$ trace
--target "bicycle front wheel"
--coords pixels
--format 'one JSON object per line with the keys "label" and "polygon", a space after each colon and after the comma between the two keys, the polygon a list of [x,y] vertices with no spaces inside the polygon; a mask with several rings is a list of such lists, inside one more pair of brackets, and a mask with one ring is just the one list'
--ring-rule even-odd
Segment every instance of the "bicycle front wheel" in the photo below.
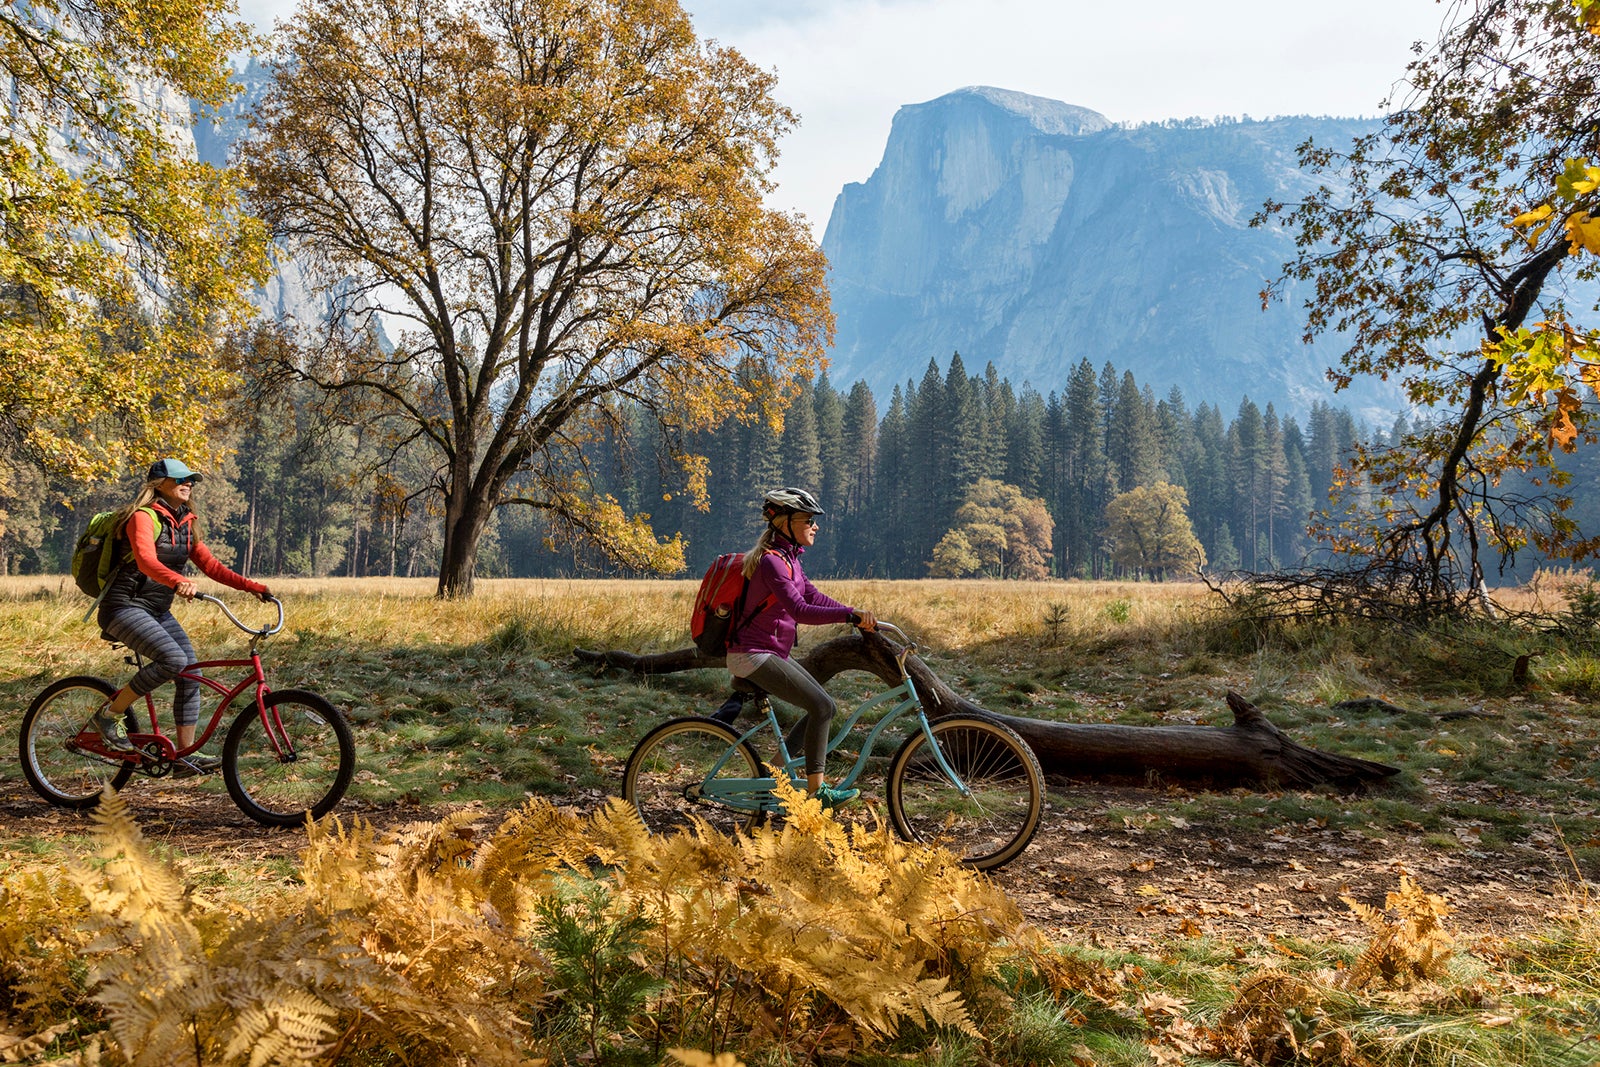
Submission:
{"label": "bicycle front wheel", "polygon": [[[655,728],[636,746],[625,767],[622,792],[624,799],[633,805],[650,833],[665,833],[689,827],[695,815],[726,836],[753,825],[760,813],[724,805],[705,795],[704,784],[714,777],[726,779],[766,777],[766,770],[753,748],[731,729],[709,718],[688,717],[671,720]],[[751,793],[739,799],[754,801],[757,794]]]}
{"label": "bicycle front wheel", "polygon": [[333,809],[343,797],[353,774],[356,759],[353,735],[342,714],[322,697],[305,691],[283,690],[268,694],[263,703],[273,727],[270,733],[253,703],[231,724],[222,753],[222,772],[227,788],[238,807],[254,820],[268,826],[286,827],[303,824],[308,814],[318,819]]}
{"label": "bicycle front wheel", "polygon": [[960,857],[963,863],[978,870],[997,869],[1025,850],[1038,828],[1043,806],[1044,785],[1042,772],[1034,753],[1014,731],[1000,723],[973,716],[953,716],[931,723],[931,733],[945,762],[967,788],[965,795],[943,770],[924,731],[915,731],[895,754],[887,775],[887,800],[894,829],[907,840],[943,845]]}

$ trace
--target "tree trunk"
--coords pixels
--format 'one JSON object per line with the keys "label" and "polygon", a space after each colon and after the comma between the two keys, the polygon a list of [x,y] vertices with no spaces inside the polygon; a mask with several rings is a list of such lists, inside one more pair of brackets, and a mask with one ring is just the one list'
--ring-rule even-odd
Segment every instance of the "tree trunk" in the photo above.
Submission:
{"label": "tree trunk", "polygon": [[442,550],[439,577],[436,595],[442,599],[469,598],[474,594],[476,560],[479,541],[486,524],[487,508],[466,489],[458,506],[448,502],[443,529],[444,544]]}
{"label": "tree trunk", "polygon": [[[1053,722],[996,714],[962,698],[914,655],[908,659],[908,669],[930,719],[956,713],[981,713],[1008,724],[1031,745],[1047,773],[1074,776],[1176,780],[1222,784],[1254,783],[1269,786],[1311,786],[1328,782],[1352,788],[1399,774],[1399,768],[1356,758],[1327,754],[1297,744],[1271,724],[1259,710],[1235,692],[1226,696],[1235,723],[1226,727],[1190,726],[1143,727]],[[864,670],[891,685],[898,684],[897,647],[881,636],[856,633],[824,642],[798,661],[822,684],[845,670]],[[619,650],[599,651],[574,650],[580,662],[647,675],[723,666],[723,661],[691,647],[665,653],[641,655]]]}

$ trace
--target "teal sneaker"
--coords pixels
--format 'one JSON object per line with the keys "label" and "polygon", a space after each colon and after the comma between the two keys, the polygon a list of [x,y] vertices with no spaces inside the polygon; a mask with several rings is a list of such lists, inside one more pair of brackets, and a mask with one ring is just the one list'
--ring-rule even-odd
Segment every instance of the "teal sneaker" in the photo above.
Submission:
{"label": "teal sneaker", "polygon": [[823,783],[813,795],[825,809],[835,807],[856,800],[860,794],[860,790],[855,788],[843,789]]}

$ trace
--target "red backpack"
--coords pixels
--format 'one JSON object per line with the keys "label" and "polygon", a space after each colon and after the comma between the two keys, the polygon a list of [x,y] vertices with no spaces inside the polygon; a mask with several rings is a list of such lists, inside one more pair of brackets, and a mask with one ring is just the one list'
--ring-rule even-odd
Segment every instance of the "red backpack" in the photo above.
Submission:
{"label": "red backpack", "polygon": [[724,657],[738,629],[771,603],[771,596],[753,611],[745,613],[746,578],[743,573],[744,553],[728,553],[718,557],[710,564],[698,588],[690,621],[691,636],[696,646],[707,656]]}

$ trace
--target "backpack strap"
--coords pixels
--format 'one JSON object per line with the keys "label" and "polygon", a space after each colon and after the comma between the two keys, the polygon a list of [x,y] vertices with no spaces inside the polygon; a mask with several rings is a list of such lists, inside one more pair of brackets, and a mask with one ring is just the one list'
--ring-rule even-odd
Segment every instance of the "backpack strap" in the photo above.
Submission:
{"label": "backpack strap", "polygon": [[[111,587],[111,562],[115,555],[115,544],[106,546],[101,554],[97,569],[100,580],[100,592],[88,609],[83,620],[88,621],[95,613]],[[161,521],[158,513],[153,507],[145,506],[135,510],[148,513],[154,526],[153,537],[159,537],[161,529]],[[130,538],[128,550],[119,562],[118,566],[133,558]],[[117,540],[121,540],[125,538],[125,529],[118,534]]]}
{"label": "backpack strap", "polygon": [[[750,623],[770,606],[775,601],[775,596],[769,594],[755,609],[746,615],[734,626],[729,630],[729,642],[731,642],[742,627]],[[768,548],[765,554],[770,555],[774,554],[779,555],[788,566],[792,579],[794,573],[793,562],[776,549]],[[741,592],[739,600],[736,605],[735,618],[739,617],[737,609],[743,606],[744,592]]]}

